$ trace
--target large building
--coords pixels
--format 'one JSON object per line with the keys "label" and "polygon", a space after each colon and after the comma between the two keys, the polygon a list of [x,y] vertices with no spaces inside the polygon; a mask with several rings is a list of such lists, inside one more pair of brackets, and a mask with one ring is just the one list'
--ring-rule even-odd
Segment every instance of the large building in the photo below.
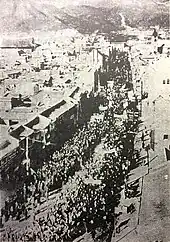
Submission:
{"label": "large building", "polygon": [[159,56],[160,59],[153,62],[148,65],[146,72],[143,76],[143,80],[144,90],[149,93],[148,100],[146,104],[145,111],[145,116],[149,123],[152,131],[151,136],[152,142],[159,155],[160,161],[165,161],[167,158],[165,152],[165,148],[170,149],[170,124],[169,126],[170,113],[170,62],[168,57],[163,57]]}

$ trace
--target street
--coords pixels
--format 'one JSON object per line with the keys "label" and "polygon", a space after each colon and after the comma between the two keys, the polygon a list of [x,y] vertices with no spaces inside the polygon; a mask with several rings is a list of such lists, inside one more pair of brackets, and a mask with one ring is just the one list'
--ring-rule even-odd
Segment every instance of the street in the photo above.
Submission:
{"label": "street", "polygon": [[[71,9],[57,10],[52,6],[44,13],[36,10],[41,6],[32,6],[32,2],[23,0],[20,9],[37,17],[42,14],[40,22],[44,23],[51,10],[55,12],[54,19],[52,13],[49,22],[51,26],[55,19],[61,22],[60,30],[54,29],[56,33],[40,34],[30,33],[30,41],[10,36],[9,41],[3,36],[0,48],[0,96],[0,126],[1,130],[0,155],[1,159],[0,166],[2,183],[0,187],[1,204],[0,223],[0,237],[3,242],[38,241],[81,242],[170,242],[170,124],[170,33],[164,24],[154,22],[157,18],[155,13],[153,24],[151,20],[152,10],[160,12],[160,20],[166,22],[162,10],[156,7],[155,3],[144,6],[142,12],[138,11],[141,7],[132,0],[122,0],[120,5],[128,1],[128,11],[132,17],[132,24],[125,10],[117,4],[108,11],[104,0],[104,7],[77,6],[75,10]],[[149,15],[144,13],[147,7],[151,8]],[[136,5],[136,14],[131,12]],[[141,20],[136,20],[137,15],[141,16]],[[28,22],[24,17],[24,25]],[[79,21],[82,28],[77,27]],[[89,23],[92,29],[89,33]],[[8,186],[13,188],[8,192]],[[76,26],[71,27],[74,21]],[[145,26],[148,18],[148,26]],[[140,26],[139,22],[145,22]],[[115,23],[115,29],[111,29]],[[143,1],[139,1],[141,6]]]}
{"label": "street", "polygon": [[[140,177],[141,185],[141,195],[138,210],[139,208],[138,216],[138,223],[132,226],[128,225],[129,230],[121,234],[113,241],[130,242],[169,242],[170,240],[170,195],[170,164],[166,157],[165,148],[169,150],[169,137],[170,127],[169,123],[170,113],[169,85],[170,63],[169,59],[165,55],[159,56],[155,55],[153,59],[148,61],[146,65],[142,65],[140,62],[141,58],[136,57],[135,55],[137,47],[135,45],[132,53],[135,57],[132,63],[134,67],[135,80],[134,85],[136,94],[140,97],[142,94],[147,93],[148,97],[143,100],[140,104],[142,124],[141,135],[147,132],[146,137],[144,137],[144,150],[147,146],[149,147],[148,154],[148,159],[147,166],[141,166],[137,169],[135,169],[131,176],[132,181],[134,176]],[[140,46],[141,55],[147,51],[147,46]],[[136,145],[140,147],[141,145],[139,134],[139,141]]]}
{"label": "street", "polygon": [[142,200],[140,216],[139,225],[138,232],[139,230],[139,241],[141,242],[161,240],[165,242],[169,242],[170,234],[170,199],[169,201],[170,193],[170,162],[152,170],[149,175],[144,177],[144,182]]}

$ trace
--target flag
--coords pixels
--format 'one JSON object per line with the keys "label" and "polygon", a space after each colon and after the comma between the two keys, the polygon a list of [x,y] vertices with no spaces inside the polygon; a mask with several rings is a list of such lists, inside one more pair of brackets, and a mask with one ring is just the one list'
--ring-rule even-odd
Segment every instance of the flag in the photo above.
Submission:
{"label": "flag", "polygon": [[166,148],[165,147],[166,158],[168,162],[170,159],[170,150]]}

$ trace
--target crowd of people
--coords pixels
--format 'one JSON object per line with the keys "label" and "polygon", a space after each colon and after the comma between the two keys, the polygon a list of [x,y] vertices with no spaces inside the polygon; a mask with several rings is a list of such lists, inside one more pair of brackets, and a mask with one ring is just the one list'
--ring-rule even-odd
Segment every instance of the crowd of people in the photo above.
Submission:
{"label": "crowd of people", "polygon": [[13,219],[14,217],[19,220],[24,213],[27,218],[28,214],[28,210],[25,204],[30,203],[30,199],[32,199],[34,204],[41,203],[41,198],[43,197],[47,198],[49,191],[61,188],[63,184],[67,183],[69,177],[74,176],[75,172],[80,170],[92,155],[96,146],[100,143],[102,136],[104,136],[104,127],[102,122],[90,122],[75,134],[72,139],[71,139],[65,143],[61,150],[57,151],[53,154],[53,159],[47,163],[44,163],[43,166],[36,171],[31,168],[30,167],[29,174],[22,188],[17,191],[15,197],[10,200],[6,200],[5,205],[0,214],[5,217],[5,221],[7,221],[11,215]]}
{"label": "crowd of people", "polygon": [[[68,141],[62,149],[54,154],[54,160],[47,164],[44,164],[41,171],[38,171],[40,179],[48,180],[48,192],[51,186],[59,185],[58,180],[63,183],[59,186],[62,187],[55,199],[55,203],[50,210],[45,216],[35,219],[30,227],[26,228],[22,233],[13,233],[10,231],[9,241],[72,241],[79,234],[90,231],[95,234],[95,229],[99,227],[105,231],[114,220],[114,208],[118,205],[120,198],[120,194],[129,165],[127,164],[127,160],[129,153],[125,153],[124,149],[129,141],[131,141],[130,137],[125,137],[127,127],[134,127],[129,125],[128,121],[117,127],[113,121],[112,124],[107,120],[103,120],[103,122],[99,121],[94,123],[89,123],[88,127],[84,128],[75,135],[73,139]],[[102,136],[107,138],[104,140],[105,145],[111,141],[112,147],[110,147],[111,152],[106,153],[103,159],[94,161],[92,155],[93,153],[91,144],[95,143],[95,147],[100,142]],[[85,139],[82,143],[82,135],[86,134],[89,139]],[[31,189],[35,193],[30,195],[36,198],[35,189]],[[8,230],[4,235],[5,240],[9,232]],[[74,166],[79,162],[79,169]],[[84,152],[90,146],[88,153]],[[73,172],[67,172],[72,167]],[[45,194],[45,189],[41,189]],[[107,117],[112,114],[108,113]],[[63,166],[67,162],[68,165]],[[26,208],[22,208],[23,212]],[[73,140],[76,145],[73,145]],[[30,194],[26,192],[27,196]],[[98,135],[93,131],[95,130]],[[126,145],[122,142],[125,141]],[[78,161],[74,158],[77,157]],[[100,136],[98,133],[100,130]],[[62,175],[60,179],[58,177]]]}
{"label": "crowd of people", "polygon": [[[113,223],[114,217],[114,208],[119,204],[120,194],[124,180],[125,172],[123,169],[121,158],[116,150],[110,153],[106,153],[101,160],[93,160],[93,157],[89,157],[81,170],[75,173],[74,176],[70,176],[67,182],[57,194],[54,204],[48,208],[49,211],[44,216],[36,217],[31,226],[20,233],[15,233],[9,232],[12,237],[10,241],[71,241],[79,235],[87,231],[91,231],[91,232],[95,238],[95,229],[99,227],[104,231]],[[103,122],[103,126],[109,127],[108,122]],[[123,148],[117,146],[117,151],[119,151]]]}
{"label": "crowd of people", "polygon": [[[94,239],[96,235],[96,229],[106,232],[109,228],[113,227],[115,215],[114,210],[119,203],[121,190],[124,183],[125,177],[128,173],[134,150],[134,139],[138,126],[138,119],[135,121],[125,120],[120,124],[116,124],[115,119],[113,114],[116,109],[120,109],[120,104],[123,100],[122,95],[117,96],[118,90],[114,92],[110,92],[109,98],[112,104],[107,109],[103,120],[96,119],[95,121],[90,121],[79,130],[75,134],[71,139],[66,142],[60,150],[55,152],[51,161],[44,163],[42,167],[37,169],[36,171],[30,168],[28,177],[23,186],[11,200],[6,201],[5,206],[1,211],[1,215],[7,222],[11,217],[19,220],[23,218],[26,219],[30,216],[30,203],[35,208],[41,209],[41,205],[44,201],[48,202],[50,191],[55,191],[55,202],[51,205],[49,205],[47,210],[44,215],[40,210],[36,216],[34,213],[34,218],[30,225],[25,228],[21,231],[6,230],[2,237],[2,241],[48,241],[72,241],[78,236],[88,231],[92,233]],[[100,159],[95,159],[93,155],[97,146],[103,141],[103,149],[108,150]],[[129,68],[127,56],[121,57],[122,68]],[[127,78],[122,81],[122,77],[119,89],[127,82]],[[113,57],[110,54],[111,62]]]}

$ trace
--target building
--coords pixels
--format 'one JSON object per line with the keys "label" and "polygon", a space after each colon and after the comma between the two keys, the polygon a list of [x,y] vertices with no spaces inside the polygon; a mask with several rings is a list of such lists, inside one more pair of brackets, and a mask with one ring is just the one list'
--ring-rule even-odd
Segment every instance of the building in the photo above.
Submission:
{"label": "building", "polygon": [[[31,161],[32,163],[32,167],[40,165],[40,163],[46,160],[48,156],[52,154],[55,150],[60,148],[66,140],[68,140],[75,131],[77,127],[77,125],[81,125],[85,122],[90,118],[93,106],[93,96],[87,94],[89,93],[87,92],[83,94],[81,88],[76,87],[71,90],[69,94],[55,104],[49,107],[44,110],[39,114],[32,113],[26,118],[31,117],[25,122],[16,122],[16,125],[11,126],[10,125],[5,125],[7,138],[3,141],[10,143],[7,144],[8,150],[2,142],[1,163],[0,169],[4,176],[11,172],[14,174],[16,168],[21,166],[21,164],[28,166]],[[11,131],[9,133],[9,127]],[[14,114],[12,116],[14,119]]]}
{"label": "building", "polygon": [[4,69],[0,70],[0,83],[7,79],[8,77],[7,73],[4,71]]}
{"label": "building", "polygon": [[13,69],[6,71],[6,73],[10,79],[11,78],[14,79],[18,78],[21,74],[21,70],[19,69],[14,69],[12,70]]}
{"label": "building", "polygon": [[170,98],[168,99],[165,98],[160,95],[153,101],[153,109],[152,114],[153,112],[152,130],[153,138],[151,135],[151,139],[153,139],[153,141],[156,147],[157,153],[159,154],[159,158],[162,162],[167,160],[166,156],[165,149],[170,149],[170,109]]}
{"label": "building", "polygon": [[[0,125],[0,131],[1,129],[0,136],[0,169],[1,171],[4,170],[14,164],[16,160],[15,158],[16,158],[18,154],[19,142],[16,138],[12,137],[8,132],[8,126],[4,125]],[[2,175],[3,177],[3,174]]]}

